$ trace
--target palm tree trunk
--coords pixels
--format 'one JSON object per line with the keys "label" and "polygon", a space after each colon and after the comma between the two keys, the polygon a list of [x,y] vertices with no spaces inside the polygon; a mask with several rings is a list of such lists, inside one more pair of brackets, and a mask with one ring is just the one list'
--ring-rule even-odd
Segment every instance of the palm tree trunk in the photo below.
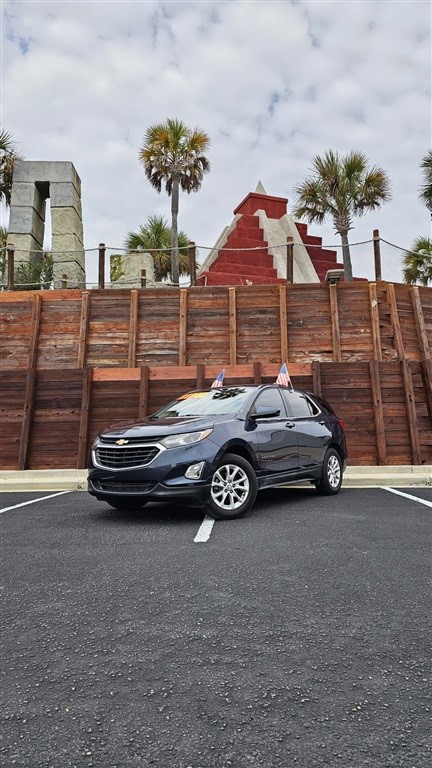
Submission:
{"label": "palm tree trunk", "polygon": [[347,229],[339,232],[342,242],[342,250],[344,270],[344,281],[353,281],[351,258],[350,257],[350,250],[348,240],[348,234]]}
{"label": "palm tree trunk", "polygon": [[173,178],[171,201],[172,224],[171,231],[171,280],[175,286],[179,286],[179,265],[178,242],[178,226],[177,222],[178,218],[179,202],[179,179]]}

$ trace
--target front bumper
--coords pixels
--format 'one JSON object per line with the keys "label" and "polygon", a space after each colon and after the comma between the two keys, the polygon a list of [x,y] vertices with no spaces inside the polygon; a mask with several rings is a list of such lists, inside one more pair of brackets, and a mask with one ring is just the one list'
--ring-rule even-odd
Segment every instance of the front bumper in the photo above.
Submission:
{"label": "front bumper", "polygon": [[129,499],[134,498],[138,501],[172,501],[185,502],[193,506],[204,506],[209,496],[210,490],[210,484],[197,481],[193,482],[189,481],[183,484],[143,483],[139,480],[134,482],[115,479],[108,477],[105,471],[98,469],[90,473],[88,479],[88,492],[101,501],[115,498],[119,499],[127,497]]}
{"label": "front bumper", "polygon": [[[88,492],[100,500],[128,498],[144,501],[182,501],[194,506],[204,506],[209,497],[211,480],[217,449],[214,443],[206,440],[194,445],[167,450],[160,453],[158,457],[147,466],[124,469],[110,469],[89,465]],[[192,480],[185,477],[185,473],[189,466],[199,462],[205,462],[200,480]]]}

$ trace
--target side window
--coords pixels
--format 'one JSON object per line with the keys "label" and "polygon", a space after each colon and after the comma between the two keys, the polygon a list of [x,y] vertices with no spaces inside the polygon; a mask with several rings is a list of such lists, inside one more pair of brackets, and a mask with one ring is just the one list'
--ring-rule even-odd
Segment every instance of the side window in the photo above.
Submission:
{"label": "side window", "polygon": [[283,397],[288,405],[288,409],[294,418],[303,418],[317,415],[319,411],[315,404],[304,394],[296,391],[283,390]]}
{"label": "side window", "polygon": [[256,413],[256,408],[259,406],[268,406],[277,408],[280,412],[280,416],[285,419],[285,415],[286,417],[284,404],[281,397],[280,393],[277,389],[273,388],[269,388],[262,391],[257,397],[251,409],[251,413]]}

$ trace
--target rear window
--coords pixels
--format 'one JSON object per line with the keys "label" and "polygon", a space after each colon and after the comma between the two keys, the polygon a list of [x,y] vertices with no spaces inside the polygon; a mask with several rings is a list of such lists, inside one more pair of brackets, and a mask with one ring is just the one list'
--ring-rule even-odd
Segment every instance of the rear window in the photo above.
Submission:
{"label": "rear window", "polygon": [[318,407],[306,394],[299,392],[287,390],[281,390],[289,411],[294,418],[302,418],[315,416],[320,412]]}

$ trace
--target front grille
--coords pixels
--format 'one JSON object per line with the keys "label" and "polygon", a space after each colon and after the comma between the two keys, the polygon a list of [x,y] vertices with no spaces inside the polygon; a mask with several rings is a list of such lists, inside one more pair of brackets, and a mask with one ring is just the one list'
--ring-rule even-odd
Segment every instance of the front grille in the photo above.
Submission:
{"label": "front grille", "polygon": [[98,445],[95,452],[97,464],[110,469],[123,469],[147,465],[156,458],[160,451],[160,448],[154,445],[133,445],[122,447],[103,445]]}
{"label": "front grille", "polygon": [[154,483],[146,483],[120,482],[109,480],[93,480],[93,487],[97,490],[108,492],[129,493],[146,493],[151,491],[154,487]]}

